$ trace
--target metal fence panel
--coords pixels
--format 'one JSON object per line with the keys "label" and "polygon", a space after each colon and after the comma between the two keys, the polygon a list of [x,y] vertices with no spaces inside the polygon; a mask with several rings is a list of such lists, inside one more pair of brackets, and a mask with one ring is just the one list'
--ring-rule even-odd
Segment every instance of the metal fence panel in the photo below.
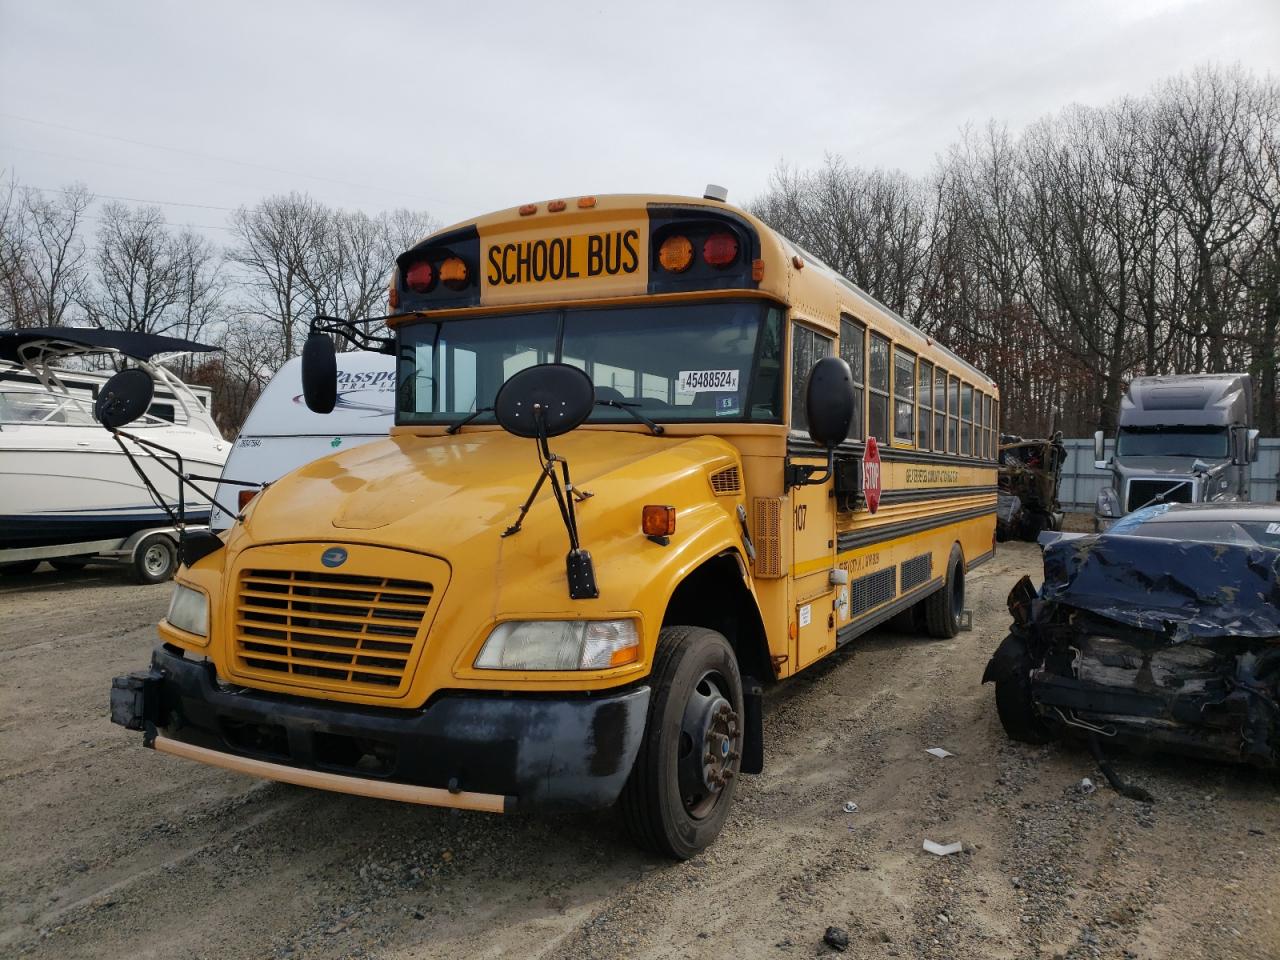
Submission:
{"label": "metal fence panel", "polygon": [[[1092,512],[1099,491],[1108,484],[1110,475],[1107,471],[1094,469],[1093,442],[1092,437],[1064,439],[1067,455],[1061,478],[1059,497],[1064,510],[1070,512]],[[1262,438],[1259,445],[1259,459],[1251,465],[1250,494],[1253,501],[1273,502],[1278,499],[1277,490],[1280,485],[1280,438]],[[1114,453],[1114,440],[1108,440],[1106,447],[1107,458]]]}

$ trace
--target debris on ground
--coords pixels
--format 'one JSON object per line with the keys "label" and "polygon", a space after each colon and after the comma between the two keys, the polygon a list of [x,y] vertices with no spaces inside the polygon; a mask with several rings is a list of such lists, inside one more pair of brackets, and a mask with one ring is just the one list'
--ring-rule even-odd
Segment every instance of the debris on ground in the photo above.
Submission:
{"label": "debris on ground", "polygon": [[829,926],[826,930],[823,937],[823,941],[833,949],[839,952],[844,952],[848,949],[849,943],[849,938],[848,933],[839,927]]}
{"label": "debris on ground", "polygon": [[939,759],[944,759],[948,757],[954,756],[954,754],[941,747],[933,747],[927,749],[925,752]]}
{"label": "debris on ground", "polygon": [[939,856],[945,856],[962,852],[964,848],[963,843],[959,841],[947,844],[941,844],[926,838],[923,842],[923,850]]}

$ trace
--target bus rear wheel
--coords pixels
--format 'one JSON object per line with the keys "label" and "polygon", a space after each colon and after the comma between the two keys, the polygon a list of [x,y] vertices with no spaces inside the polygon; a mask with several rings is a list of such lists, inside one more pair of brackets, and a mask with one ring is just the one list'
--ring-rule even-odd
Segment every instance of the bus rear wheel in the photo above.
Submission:
{"label": "bus rear wheel", "polygon": [[619,801],[626,830],[639,845],[657,854],[687,860],[709,845],[720,833],[732,802],[741,761],[744,725],[742,682],[735,654],[726,639],[715,631],[699,627],[673,626],[661,630],[651,675],[652,689],[645,734],[633,768]]}
{"label": "bus rear wheel", "polygon": [[953,545],[948,562],[946,580],[942,588],[936,591],[924,600],[925,621],[929,636],[940,639],[954,638],[960,629],[965,600],[965,573],[962,553],[958,544]]}

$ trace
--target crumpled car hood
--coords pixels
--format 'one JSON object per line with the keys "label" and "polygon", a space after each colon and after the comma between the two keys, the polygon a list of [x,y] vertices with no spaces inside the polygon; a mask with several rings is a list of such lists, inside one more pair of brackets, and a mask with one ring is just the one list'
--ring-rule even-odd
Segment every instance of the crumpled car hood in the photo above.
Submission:
{"label": "crumpled car hood", "polygon": [[1280,638],[1280,550],[1243,544],[1205,543],[1109,534],[1060,540],[1044,547],[1044,581],[1038,603],[1055,603],[1080,609],[1139,629],[1165,634],[1172,643],[1216,637]]}

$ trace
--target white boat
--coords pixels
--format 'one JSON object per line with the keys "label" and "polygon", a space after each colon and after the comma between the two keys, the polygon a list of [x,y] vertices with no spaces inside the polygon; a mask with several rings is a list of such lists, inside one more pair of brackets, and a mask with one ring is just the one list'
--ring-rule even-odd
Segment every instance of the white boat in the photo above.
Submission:
{"label": "white boat", "polygon": [[[180,496],[178,478],[145,453],[140,444],[114,438],[95,418],[92,399],[67,387],[54,364],[89,355],[109,355],[118,367],[124,363],[145,370],[181,408],[181,426],[149,413],[127,427],[127,431],[181,455],[183,472],[217,478],[230,448],[207,411],[186,385],[152,359],[158,354],[212,349],[194,342],[155,335],[60,327],[0,332],[0,552],[37,548],[46,559],[57,555],[55,548],[123,540],[143,530],[173,526],[176,517],[194,525],[209,522],[211,499],[186,485]],[[20,371],[34,375],[39,385],[33,387],[29,376],[15,375]],[[149,491],[134,463],[155,488]],[[178,468],[175,457],[164,456],[165,461]]]}

